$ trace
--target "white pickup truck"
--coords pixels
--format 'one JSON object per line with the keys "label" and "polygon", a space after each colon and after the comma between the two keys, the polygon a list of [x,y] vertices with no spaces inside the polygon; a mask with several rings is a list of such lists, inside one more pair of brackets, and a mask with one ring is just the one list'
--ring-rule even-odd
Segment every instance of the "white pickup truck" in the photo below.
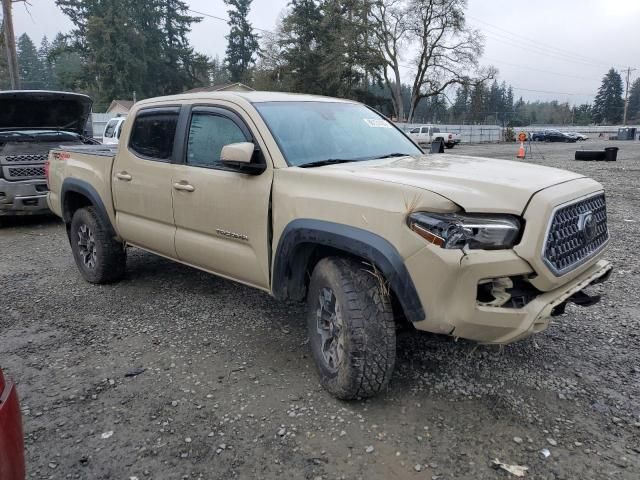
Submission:
{"label": "white pickup truck", "polygon": [[409,131],[409,136],[422,148],[428,147],[433,142],[439,139],[443,142],[446,148],[450,149],[460,142],[460,138],[458,134],[447,132],[441,132],[438,127],[431,125],[424,125],[414,128]]}

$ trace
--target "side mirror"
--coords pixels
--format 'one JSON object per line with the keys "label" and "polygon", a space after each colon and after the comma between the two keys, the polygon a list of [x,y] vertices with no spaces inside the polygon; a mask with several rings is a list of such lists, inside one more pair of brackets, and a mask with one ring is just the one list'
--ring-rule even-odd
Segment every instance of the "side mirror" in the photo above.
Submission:
{"label": "side mirror", "polygon": [[266,170],[266,165],[262,162],[255,162],[253,158],[260,158],[255,154],[259,151],[253,143],[249,142],[236,143],[226,145],[222,148],[221,155],[221,160],[224,165],[241,173],[253,175],[258,175],[262,173]]}

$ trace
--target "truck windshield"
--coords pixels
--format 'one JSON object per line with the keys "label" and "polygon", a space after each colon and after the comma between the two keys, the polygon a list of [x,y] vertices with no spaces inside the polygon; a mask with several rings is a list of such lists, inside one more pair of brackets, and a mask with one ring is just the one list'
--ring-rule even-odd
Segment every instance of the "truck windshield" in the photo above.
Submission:
{"label": "truck windshield", "polygon": [[270,102],[256,103],[255,106],[269,128],[286,160],[290,166],[298,166],[330,160],[352,161],[367,160],[403,154],[410,155],[418,155],[422,153],[417,146],[383,117],[362,105],[358,104],[335,102],[302,102]]}

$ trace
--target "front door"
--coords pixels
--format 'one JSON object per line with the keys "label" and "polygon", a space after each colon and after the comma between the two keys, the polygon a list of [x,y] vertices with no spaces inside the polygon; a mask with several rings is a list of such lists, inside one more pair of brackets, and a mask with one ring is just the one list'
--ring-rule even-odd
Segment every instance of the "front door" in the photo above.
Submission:
{"label": "front door", "polygon": [[188,264],[264,289],[269,289],[269,206],[273,172],[271,160],[265,159],[268,168],[261,175],[249,175],[230,170],[219,161],[223,145],[242,142],[257,142],[244,120],[235,113],[225,108],[203,107],[194,107],[191,112],[185,144],[183,164],[176,166],[172,181],[175,225],[177,229],[175,239],[178,258]]}
{"label": "front door", "polygon": [[119,146],[112,174],[113,195],[116,212],[116,221],[118,232],[131,244],[171,257],[176,255],[174,240],[176,228],[174,224],[172,196],[172,176],[176,167],[172,162],[174,157],[173,150],[180,107],[142,109],[138,112],[131,128],[129,144]]}

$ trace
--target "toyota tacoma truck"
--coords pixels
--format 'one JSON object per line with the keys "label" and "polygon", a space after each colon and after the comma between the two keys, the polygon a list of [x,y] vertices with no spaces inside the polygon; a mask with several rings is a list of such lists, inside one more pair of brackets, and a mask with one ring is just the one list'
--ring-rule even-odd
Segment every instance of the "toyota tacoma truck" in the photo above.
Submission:
{"label": "toyota tacoma truck", "polygon": [[600,183],[576,173],[524,163],[462,156],[425,155],[401,130],[367,106],[351,101],[314,96],[261,92],[213,92],[163,97],[137,102],[125,122],[117,150],[92,146],[55,149],[48,155],[49,207],[65,221],[73,257],[82,276],[90,283],[116,282],[124,276],[127,247],[136,247],[270,293],[275,299],[305,302],[310,349],[323,386],[336,397],[348,399],[372,396],[385,388],[393,372],[396,352],[396,327],[408,325],[416,329],[491,344],[508,344],[547,329],[551,316],[561,313],[569,301],[585,307],[599,300],[584,289],[607,278],[613,267],[601,257],[609,241],[605,195]]}
{"label": "toyota tacoma truck", "polygon": [[97,142],[84,136],[91,110],[92,100],[87,96],[73,93],[44,91],[2,91],[0,95],[0,217],[7,216],[48,213],[46,200],[47,188],[45,178],[45,162],[51,149],[58,146],[93,144]]}
{"label": "toyota tacoma truck", "polygon": [[440,140],[446,148],[451,149],[461,141],[459,135],[451,132],[441,132],[439,128],[432,125],[422,125],[422,126],[414,128],[409,131],[409,135],[421,148],[428,148],[432,142]]}

